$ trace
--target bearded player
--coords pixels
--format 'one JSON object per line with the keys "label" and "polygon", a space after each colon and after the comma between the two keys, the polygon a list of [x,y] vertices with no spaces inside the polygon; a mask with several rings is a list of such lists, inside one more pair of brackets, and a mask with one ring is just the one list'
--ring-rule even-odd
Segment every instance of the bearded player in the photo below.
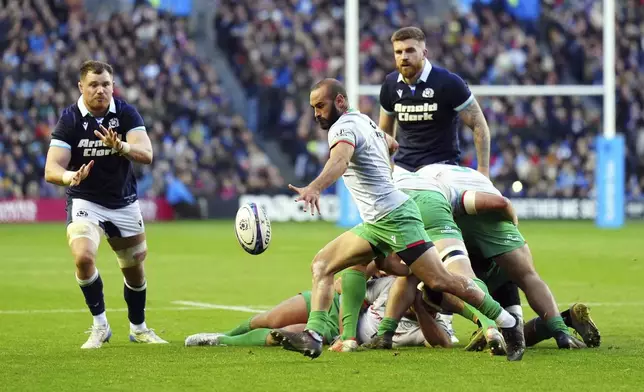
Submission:
{"label": "bearded player", "polygon": [[145,319],[146,290],[147,286],[143,264],[147,253],[146,239],[141,211],[137,198],[133,163],[150,164],[153,158],[152,148],[142,118],[134,107],[122,100],[113,98],[113,68],[108,64],[97,61],[85,61],[80,68],[80,80],[78,84],[81,95],[77,102],[64,110],[52,135],[45,168],[45,178],[47,182],[67,187],[67,237],[76,268],[76,278],[93,318],[89,339],[80,347],[84,349],[99,348],[110,339],[112,332],[106,316],[102,279],[96,266],[96,257],[102,234],[106,235],[110,246],[114,252],[124,278],[124,298],[127,304],[130,324],[130,341],[144,343],[167,343],[146,326]]}

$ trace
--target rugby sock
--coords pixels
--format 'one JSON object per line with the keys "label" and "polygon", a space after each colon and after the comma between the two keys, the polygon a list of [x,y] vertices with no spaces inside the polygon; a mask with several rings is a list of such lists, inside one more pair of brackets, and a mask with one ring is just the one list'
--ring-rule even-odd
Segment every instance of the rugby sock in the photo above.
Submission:
{"label": "rugby sock", "polygon": [[547,324],[544,320],[539,317],[530,320],[525,324],[524,329],[525,340],[528,347],[532,346],[544,340],[554,337],[548,328]]}
{"label": "rugby sock", "polygon": [[94,273],[89,279],[84,280],[80,279],[76,276],[77,281],[85,298],[85,301],[94,319],[94,325],[106,325],[108,324],[105,312],[105,305],[103,291],[103,283],[97,268]]}
{"label": "rugby sock", "polygon": [[145,310],[146,300],[147,282],[144,281],[142,285],[136,286],[131,285],[124,281],[124,298],[127,304],[128,310],[128,318],[131,324],[131,331],[139,332],[147,329],[144,323],[145,319]]}
{"label": "rugby sock", "polygon": [[237,326],[231,330],[227,332],[225,332],[225,335],[230,337],[244,334],[249,332],[252,330],[251,326],[251,322],[254,317],[254,316],[247,320]]}
{"label": "rugby sock", "polygon": [[552,333],[553,337],[558,332],[562,332],[569,335],[570,333],[563,319],[560,315],[553,317],[546,321],[548,330]]}
{"label": "rugby sock", "polygon": [[486,330],[491,327],[496,328],[496,323],[492,320],[483,315],[483,314],[470,305],[464,302],[464,307],[462,312],[460,313],[462,316],[478,325],[484,330]]}
{"label": "rugby sock", "polygon": [[309,318],[306,327],[307,330],[312,331],[318,334],[321,339],[324,335],[326,328],[328,320],[328,311],[310,311]]}
{"label": "rugby sock", "polygon": [[477,286],[486,294],[489,294],[489,290],[486,284],[481,280],[477,278],[472,278],[472,279]]}
{"label": "rugby sock", "polygon": [[230,346],[262,346],[266,345],[266,339],[269,334],[271,330],[267,328],[260,328],[253,330],[246,333],[233,336],[220,336],[218,340],[220,344],[224,344]]}
{"label": "rugby sock", "polygon": [[343,330],[341,339],[346,340],[356,338],[358,322],[361,308],[365,298],[366,292],[366,277],[362,272],[350,269],[343,271],[341,279],[342,291],[341,302]]}
{"label": "rugby sock", "polygon": [[389,333],[394,334],[397,328],[399,322],[400,321],[393,318],[387,317],[385,317],[381,322],[378,328],[377,336],[381,336],[387,334],[385,333]]}

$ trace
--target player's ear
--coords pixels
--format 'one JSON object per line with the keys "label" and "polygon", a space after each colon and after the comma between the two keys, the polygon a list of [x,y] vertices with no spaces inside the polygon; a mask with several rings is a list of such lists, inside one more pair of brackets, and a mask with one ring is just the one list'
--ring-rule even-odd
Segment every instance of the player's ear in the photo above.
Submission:
{"label": "player's ear", "polygon": [[78,87],[81,94],[83,94],[83,89],[82,84],[79,80],[78,85]]}
{"label": "player's ear", "polygon": [[428,55],[428,50],[425,46],[425,48],[423,48],[423,54],[426,59]]}

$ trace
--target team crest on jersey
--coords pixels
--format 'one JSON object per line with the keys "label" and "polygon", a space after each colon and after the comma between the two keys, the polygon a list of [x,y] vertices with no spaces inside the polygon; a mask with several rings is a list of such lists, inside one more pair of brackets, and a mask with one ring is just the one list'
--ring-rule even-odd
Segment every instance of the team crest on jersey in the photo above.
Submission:
{"label": "team crest on jersey", "polygon": [[423,90],[422,95],[423,98],[432,98],[434,95],[434,90],[431,88],[427,88]]}
{"label": "team crest on jersey", "polygon": [[111,118],[109,121],[109,127],[114,128],[118,127],[119,125],[119,123],[118,118]]}

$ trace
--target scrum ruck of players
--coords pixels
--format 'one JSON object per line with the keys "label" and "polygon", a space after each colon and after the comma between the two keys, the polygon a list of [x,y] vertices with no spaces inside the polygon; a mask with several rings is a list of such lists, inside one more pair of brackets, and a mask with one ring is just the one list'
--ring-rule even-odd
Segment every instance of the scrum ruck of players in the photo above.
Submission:
{"label": "scrum ruck of players", "polygon": [[[367,116],[349,108],[345,88],[336,79],[326,79],[313,86],[309,99],[316,120],[323,129],[328,130],[330,157],[320,175],[306,187],[300,188],[289,185],[291,189],[299,194],[298,200],[305,202],[305,209],[319,210],[320,193],[342,176],[359,210],[363,223],[342,234],[324,247],[314,258],[312,265],[313,284],[310,316],[305,331],[297,333],[282,331],[283,346],[287,349],[300,352],[315,359],[322,351],[322,337],[333,296],[333,281],[335,273],[354,265],[367,264],[377,256],[395,253],[408,265],[413,274],[434,290],[452,294],[474,307],[500,327],[507,340],[512,338],[510,330],[518,324],[518,319],[506,311],[479,287],[482,282],[449,273],[442,264],[439,254],[425,231],[418,206],[405,193],[395,188],[391,176],[390,157],[398,144],[375,125]],[[383,323],[392,322],[384,318]]]}

